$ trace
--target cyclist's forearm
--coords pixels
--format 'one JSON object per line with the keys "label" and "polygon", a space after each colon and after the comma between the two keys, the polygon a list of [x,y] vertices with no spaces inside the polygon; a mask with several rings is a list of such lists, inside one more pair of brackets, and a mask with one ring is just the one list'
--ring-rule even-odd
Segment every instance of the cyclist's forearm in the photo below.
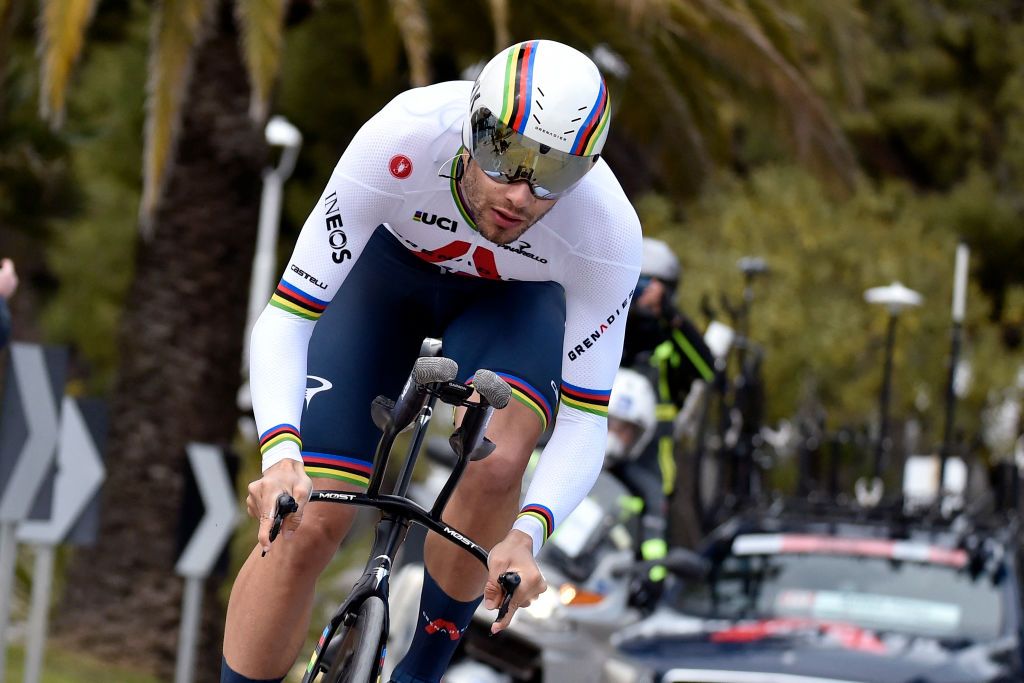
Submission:
{"label": "cyclist's forearm", "polygon": [[253,329],[250,353],[250,383],[254,413],[260,437],[263,471],[285,458],[301,460],[301,443],[298,435],[305,391],[307,347],[315,323],[288,313],[269,305],[258,320]]}
{"label": "cyclist's forearm", "polygon": [[563,403],[552,435],[541,456],[525,498],[523,508],[513,527],[528,534],[534,539],[535,555],[561,522],[575,509],[594,485],[602,468],[606,435],[606,418],[571,408]]}

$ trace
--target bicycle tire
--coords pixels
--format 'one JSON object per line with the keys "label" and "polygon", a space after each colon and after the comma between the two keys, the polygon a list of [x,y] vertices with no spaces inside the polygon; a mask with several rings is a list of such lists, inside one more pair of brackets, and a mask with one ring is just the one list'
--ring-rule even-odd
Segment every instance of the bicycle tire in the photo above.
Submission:
{"label": "bicycle tire", "polygon": [[355,621],[337,634],[333,640],[340,640],[340,644],[334,652],[331,665],[323,679],[323,683],[375,683],[375,677],[371,682],[371,677],[379,663],[381,642],[385,635],[385,606],[378,596],[370,596],[362,603]]}

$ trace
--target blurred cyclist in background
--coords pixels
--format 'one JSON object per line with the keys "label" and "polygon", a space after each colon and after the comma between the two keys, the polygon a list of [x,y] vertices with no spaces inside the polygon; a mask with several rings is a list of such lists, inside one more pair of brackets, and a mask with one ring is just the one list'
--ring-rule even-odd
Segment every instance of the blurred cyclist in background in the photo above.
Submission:
{"label": "blurred cyclist in background", "polygon": [[[694,323],[678,309],[675,303],[681,272],[679,260],[668,245],[660,240],[644,237],[641,273],[629,313],[622,365],[635,370],[649,379],[657,393],[657,424],[652,437],[636,461],[659,476],[665,496],[670,499],[674,492],[677,473],[675,446],[679,431],[687,426],[676,423],[688,399],[693,406],[714,379],[714,358]],[[648,559],[657,559],[653,544],[648,549]],[[692,532],[683,533],[693,541]],[[660,553],[668,552],[665,545]]]}
{"label": "blurred cyclist in background", "polygon": [[[627,487],[633,498],[624,502],[628,512],[639,517],[639,534],[634,543],[636,559],[655,560],[663,558],[667,551],[667,502],[660,472],[640,463],[639,459],[653,439],[656,429],[657,397],[649,379],[635,370],[620,368],[616,375],[609,401],[608,428],[605,468]],[[638,606],[649,609],[660,594],[666,572],[663,567],[655,567],[631,588],[631,601]]]}
{"label": "blurred cyclist in background", "polygon": [[11,317],[7,304],[7,300],[12,297],[18,286],[18,280],[13,261],[6,258],[0,261],[0,349],[4,348],[9,341],[11,328]]}

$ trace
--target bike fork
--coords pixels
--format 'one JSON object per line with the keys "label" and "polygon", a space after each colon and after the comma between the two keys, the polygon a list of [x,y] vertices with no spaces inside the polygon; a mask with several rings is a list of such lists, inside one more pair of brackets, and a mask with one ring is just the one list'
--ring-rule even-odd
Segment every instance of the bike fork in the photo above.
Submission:
{"label": "bike fork", "polygon": [[342,626],[349,625],[356,617],[364,600],[372,595],[380,597],[385,607],[384,628],[379,646],[380,652],[378,673],[382,665],[386,649],[386,642],[389,629],[389,615],[387,611],[389,603],[389,580],[395,555],[405,539],[409,525],[408,520],[394,518],[383,513],[377,524],[371,555],[362,575],[353,587],[349,595],[331,618],[318,640],[304,674],[303,683],[310,683],[321,673],[325,673],[332,663],[324,661],[324,655]]}

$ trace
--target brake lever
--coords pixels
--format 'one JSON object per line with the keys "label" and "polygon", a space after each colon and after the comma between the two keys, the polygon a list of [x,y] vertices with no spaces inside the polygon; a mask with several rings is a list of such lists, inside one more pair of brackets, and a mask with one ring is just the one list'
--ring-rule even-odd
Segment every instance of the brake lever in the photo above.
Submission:
{"label": "brake lever", "polygon": [[[296,512],[298,508],[297,503],[291,495],[287,493],[283,493],[278,496],[275,516],[270,530],[269,539],[271,543],[278,537],[284,520],[286,516]],[[261,557],[267,555],[265,550],[261,553]]]}
{"label": "brake lever", "polygon": [[[504,597],[498,610],[497,616],[494,623],[502,622],[508,611],[512,597],[516,589],[521,584],[521,578],[517,572],[505,572],[499,576],[498,582],[504,593]],[[491,638],[498,634],[490,633]]]}

